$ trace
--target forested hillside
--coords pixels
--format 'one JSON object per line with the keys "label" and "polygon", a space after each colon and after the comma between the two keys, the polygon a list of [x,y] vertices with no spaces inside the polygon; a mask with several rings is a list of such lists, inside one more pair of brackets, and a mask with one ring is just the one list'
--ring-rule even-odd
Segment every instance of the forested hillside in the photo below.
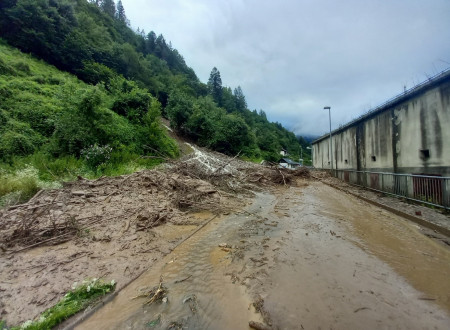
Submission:
{"label": "forested hillside", "polygon": [[[0,46],[0,157],[2,172],[0,197],[21,189],[11,181],[25,169],[40,180],[58,181],[63,177],[89,172],[93,175],[107,175],[118,174],[153,165],[156,161],[152,156],[176,157],[178,150],[159,125],[159,115],[169,119],[173,128],[198,144],[232,155],[239,153],[249,159],[278,161],[281,147],[298,156],[301,143],[304,151],[307,143],[276,123],[269,123],[263,110],[249,110],[242,90],[239,86],[233,89],[222,84],[219,70],[214,67],[207,84],[201,82],[176,49],[159,34],[131,29],[121,1],[104,0],[100,1],[72,0],[1,0],[0,5],[0,36],[3,40]],[[38,188],[34,184],[28,195]],[[28,56],[9,46],[17,47]]]}
{"label": "forested hillside", "polygon": [[175,157],[178,153],[177,145],[166,135],[165,129],[160,127],[160,103],[144,89],[138,87],[136,83],[111,72],[111,77],[108,88],[101,84],[95,86],[84,83],[71,74],[65,73],[45,63],[0,42],[0,192],[1,204],[23,200],[42,188],[64,179],[72,179],[79,175],[90,177],[101,175],[113,175],[127,173],[159,163],[161,159],[149,158],[145,155],[157,154],[163,157]]}

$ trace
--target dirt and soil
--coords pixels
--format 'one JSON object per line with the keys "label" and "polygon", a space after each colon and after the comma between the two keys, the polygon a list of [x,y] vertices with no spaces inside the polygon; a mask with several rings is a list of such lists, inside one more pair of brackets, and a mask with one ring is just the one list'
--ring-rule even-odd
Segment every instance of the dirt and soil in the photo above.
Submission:
{"label": "dirt and soil", "polygon": [[445,244],[450,246],[450,237],[448,233],[450,233],[450,211],[436,207],[432,207],[408,201],[407,199],[395,197],[382,193],[370,190],[350,184],[332,176],[326,171],[312,172],[312,176],[327,184],[332,186],[340,190],[373,202],[377,205],[391,209],[397,210],[406,216],[409,216],[409,219],[419,224],[423,224],[425,221],[426,226],[420,225],[421,230],[424,234]]}
{"label": "dirt and soil", "polygon": [[[116,298],[85,321],[78,325],[77,329],[141,329],[158,320],[157,329],[249,329],[309,329],[313,328],[354,329],[394,328],[399,329],[447,329],[450,322],[450,251],[447,246],[422,234],[418,226],[396,215],[341,192],[318,181],[298,179],[296,186],[282,186],[258,193],[240,210],[213,220],[203,229],[178,247],[118,294]],[[158,284],[162,276],[168,291],[168,301],[149,306],[131,299],[144,289]],[[185,302],[191,297],[195,297],[195,308]]]}
{"label": "dirt and soil", "polygon": [[[72,284],[90,278],[115,279],[119,290],[162,257],[170,252],[196,229],[215,215],[231,213],[242,205],[242,198],[266,186],[289,183],[294,176],[289,171],[260,166],[201,149],[190,145],[188,149],[194,151],[175,162],[169,162],[159,169],[143,171],[126,176],[103,178],[93,181],[80,178],[75,182],[66,183],[62,189],[41,191],[26,204],[14,206],[0,211],[0,318],[10,324],[16,324],[36,317],[44,310],[54,304],[71,288]],[[309,175],[306,171],[297,175]]]}
{"label": "dirt and soil", "polygon": [[[77,327],[83,329],[142,328],[152,326],[163,328],[261,329],[354,328],[427,328],[446,329],[450,323],[450,251],[444,237],[432,239],[423,228],[400,217],[312,179],[305,168],[296,172],[252,164],[185,144],[183,151],[192,153],[157,169],[114,178],[82,179],[65,185],[63,189],[42,191],[27,203],[0,211],[0,319],[15,324],[34,318],[61,298],[74,283],[89,278],[115,279],[119,293],[112,301]],[[145,292],[157,292],[158,288],[165,288],[161,301],[144,305],[153,298],[131,299]],[[391,199],[396,208],[410,211],[411,205]],[[447,217],[428,209],[422,211],[423,217]],[[357,193],[359,188],[345,187]]]}

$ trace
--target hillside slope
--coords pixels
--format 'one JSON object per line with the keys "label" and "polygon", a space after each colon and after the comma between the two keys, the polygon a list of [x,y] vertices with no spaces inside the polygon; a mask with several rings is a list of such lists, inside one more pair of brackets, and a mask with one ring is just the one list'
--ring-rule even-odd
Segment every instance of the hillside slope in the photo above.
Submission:
{"label": "hillside slope", "polygon": [[0,196],[2,205],[23,200],[35,193],[40,188],[51,182],[74,178],[78,175],[90,177],[102,175],[115,175],[128,173],[160,163],[161,159],[141,157],[146,155],[173,157],[178,154],[177,146],[167,135],[165,129],[159,126],[160,104],[155,98],[132,82],[111,72],[111,80],[108,89],[103,85],[92,86],[81,81],[75,76],[60,71],[54,67],[23,53],[0,42],[0,172]]}
{"label": "hillside slope", "polygon": [[233,89],[222,84],[219,70],[213,67],[208,84],[201,83],[195,73],[185,62],[181,54],[161,34],[157,36],[155,32],[134,31],[130,29],[123,6],[116,9],[114,1],[58,0],[51,1],[47,0],[34,1],[30,0],[7,0],[0,3],[0,36],[6,39],[12,45],[26,52],[30,52],[61,69],[74,73],[81,79],[91,84],[101,83],[108,87],[113,73],[134,81],[158,99],[162,106],[162,115],[170,119],[172,127],[201,145],[233,156],[239,152],[249,158],[257,160],[266,159],[278,162],[280,149],[284,148],[294,155],[299,155],[301,146],[306,150],[307,142],[298,140],[293,133],[288,131],[279,124],[269,122],[264,111],[249,110],[240,85]]}

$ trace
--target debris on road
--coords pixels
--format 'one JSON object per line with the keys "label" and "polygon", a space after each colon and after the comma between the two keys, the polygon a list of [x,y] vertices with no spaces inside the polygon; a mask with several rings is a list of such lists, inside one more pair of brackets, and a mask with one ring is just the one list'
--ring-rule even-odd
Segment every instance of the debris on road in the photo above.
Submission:
{"label": "debris on road", "polygon": [[[40,313],[56,302],[72,283],[83,278],[111,276],[117,280],[119,289],[137,276],[162,256],[168,254],[185,237],[215,215],[229,213],[242,206],[242,197],[253,196],[255,192],[280,184],[292,184],[294,176],[302,175],[306,177],[308,172],[304,170],[298,172],[274,167],[266,167],[193,146],[194,152],[178,160],[169,162],[153,170],[145,170],[128,175],[90,180],[80,177],[77,181],[64,183],[62,189],[42,190],[26,203],[0,210],[0,282],[11,283],[7,286],[1,286],[2,294],[0,301],[4,314],[2,318],[13,324],[17,324]],[[51,290],[44,286],[36,286],[44,278],[55,284]],[[195,218],[196,213],[210,214],[208,219]],[[27,289],[23,290],[23,276],[28,279]],[[166,236],[167,231],[173,233],[171,237]]]}

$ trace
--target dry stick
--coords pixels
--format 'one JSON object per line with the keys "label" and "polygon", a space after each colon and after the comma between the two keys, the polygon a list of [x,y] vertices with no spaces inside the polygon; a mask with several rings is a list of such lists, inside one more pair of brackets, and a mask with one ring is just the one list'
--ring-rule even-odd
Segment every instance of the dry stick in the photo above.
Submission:
{"label": "dry stick", "polygon": [[42,241],[31,245],[18,250],[12,251],[7,254],[10,254],[17,253],[28,249],[34,247],[38,246],[40,245],[51,241],[68,235],[73,233],[66,233],[61,235],[60,235],[47,240]]}
{"label": "dry stick", "polygon": [[96,182],[100,180],[106,176],[102,175],[101,176],[93,181],[94,182]]}
{"label": "dry stick", "polygon": [[141,156],[138,158],[143,159],[161,159],[166,160],[168,159],[160,156]]}
{"label": "dry stick", "polygon": [[125,227],[122,233],[122,235],[127,232],[130,226],[131,219],[128,219],[126,223]]}
{"label": "dry stick", "polygon": [[38,191],[28,202],[29,203],[27,204],[32,203],[46,190],[42,189]]}
{"label": "dry stick", "polygon": [[[23,207],[28,206],[45,190],[43,189],[42,189],[36,193],[29,201],[25,203],[12,206],[9,207],[8,210],[9,211],[19,208]],[[41,207],[45,205],[50,205],[48,204],[45,204],[36,206],[32,207],[35,208]]]}
{"label": "dry stick", "polygon": [[211,176],[217,172],[221,169],[226,167],[228,165],[236,158],[239,156],[242,150],[240,150],[233,158],[223,165],[219,167],[210,174],[210,176]]}
{"label": "dry stick", "polygon": [[[35,247],[40,245],[51,241],[68,235],[70,234],[73,235],[72,231],[67,233],[63,234],[62,234],[47,240],[42,241],[28,246],[18,250],[9,252],[8,254],[11,254],[20,252],[26,250],[30,248]],[[92,225],[99,222],[105,219],[101,218],[100,218],[89,223],[79,230],[83,230],[91,228]],[[131,216],[138,212],[143,207],[139,208],[137,208],[132,214],[128,215]],[[111,220],[124,215],[122,214],[108,219],[109,220]]]}
{"label": "dry stick", "polygon": [[189,276],[181,280],[177,280],[174,282],[175,284],[183,282],[187,280],[193,276],[191,275],[189,275]]}
{"label": "dry stick", "polygon": [[281,175],[283,179],[284,185],[286,185],[285,177],[284,176],[280,170],[278,168],[278,171]]}
{"label": "dry stick", "polygon": [[168,156],[166,155],[165,155],[159,151],[149,146],[145,145],[144,148],[147,148],[155,152],[161,156],[161,158],[167,161],[171,160],[165,156]]}
{"label": "dry stick", "polygon": [[47,211],[49,212],[49,205],[51,205],[52,204],[47,204],[47,207],[41,211],[36,214],[31,220],[29,223],[23,223],[22,221],[22,225],[23,225],[25,229],[29,229],[34,222],[38,217],[42,215]]}
{"label": "dry stick", "polygon": [[59,266],[65,264],[71,263],[72,262],[83,257],[92,255],[95,252],[87,252],[79,256],[74,258],[67,261],[63,261],[56,264]]}

